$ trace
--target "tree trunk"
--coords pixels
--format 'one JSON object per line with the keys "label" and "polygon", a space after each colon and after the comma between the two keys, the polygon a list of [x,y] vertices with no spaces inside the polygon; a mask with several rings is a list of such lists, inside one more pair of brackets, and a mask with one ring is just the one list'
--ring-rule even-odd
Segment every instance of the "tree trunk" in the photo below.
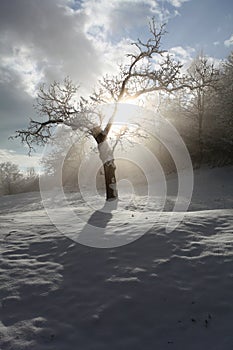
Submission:
{"label": "tree trunk", "polygon": [[113,151],[106,141],[105,141],[98,144],[99,155],[104,167],[105,182],[106,190],[106,200],[113,200],[119,197],[118,196],[118,195],[116,183],[116,179],[115,172],[116,168],[113,155]]}
{"label": "tree trunk", "polygon": [[105,177],[106,195],[106,199],[108,200],[112,200],[117,198],[118,196],[116,185],[116,181],[115,172],[116,167],[113,160],[112,161],[104,163],[104,173]]}

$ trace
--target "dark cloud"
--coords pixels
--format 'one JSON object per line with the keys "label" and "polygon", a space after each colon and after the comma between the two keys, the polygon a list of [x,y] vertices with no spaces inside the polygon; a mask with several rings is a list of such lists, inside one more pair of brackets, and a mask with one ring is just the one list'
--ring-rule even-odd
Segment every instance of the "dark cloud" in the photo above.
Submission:
{"label": "dark cloud", "polygon": [[77,11],[73,11],[66,6],[72,2],[67,0],[1,0],[0,5],[0,131],[0,147],[16,149],[20,145],[8,141],[8,137],[17,129],[25,127],[28,123],[28,117],[33,116],[33,90],[41,81],[46,82],[61,80],[69,74],[75,82],[81,82],[84,88],[88,88],[93,85],[101,71],[101,63],[99,54],[92,42],[86,37],[84,29],[85,15]]}
{"label": "dark cloud", "polygon": [[88,77],[89,82],[94,82],[97,74],[100,73],[100,64],[98,54],[93,44],[85,35],[84,28],[85,16],[79,12],[70,11],[66,6],[69,2],[64,0],[10,0],[1,0],[0,7],[0,40],[5,49],[1,54],[12,55],[13,48],[17,58],[17,50],[23,47],[27,48],[30,59],[34,61],[38,69],[44,73],[44,79],[48,79],[61,78],[67,75],[71,75],[76,79],[85,83]]}
{"label": "dark cloud", "polygon": [[25,90],[20,77],[18,74],[7,69],[0,69],[0,74],[1,78],[0,83],[0,125],[1,127],[0,148],[5,148],[6,146],[17,149],[18,145],[8,140],[9,136],[13,135],[16,129],[26,126],[28,123],[28,118],[34,114],[33,105],[34,101],[33,97],[28,94]]}

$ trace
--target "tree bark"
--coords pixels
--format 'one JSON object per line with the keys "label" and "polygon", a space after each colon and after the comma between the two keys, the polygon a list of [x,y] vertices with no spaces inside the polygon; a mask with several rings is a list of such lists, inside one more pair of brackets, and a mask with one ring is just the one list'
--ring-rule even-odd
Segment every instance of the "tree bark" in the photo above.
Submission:
{"label": "tree bark", "polygon": [[118,196],[116,184],[116,178],[115,173],[116,167],[114,162],[112,159],[112,161],[104,163],[103,165],[104,167],[105,182],[106,190],[106,200],[113,200],[118,198]]}
{"label": "tree bark", "polygon": [[106,140],[105,141],[98,144],[99,155],[104,167],[105,182],[106,192],[106,200],[113,200],[118,198],[118,195],[116,183],[116,179],[115,172],[116,168],[113,155],[113,151]]}

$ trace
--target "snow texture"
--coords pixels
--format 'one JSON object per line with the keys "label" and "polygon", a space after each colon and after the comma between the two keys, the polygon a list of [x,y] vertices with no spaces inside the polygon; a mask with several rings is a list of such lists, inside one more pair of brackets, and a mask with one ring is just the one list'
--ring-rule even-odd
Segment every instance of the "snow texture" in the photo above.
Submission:
{"label": "snow texture", "polygon": [[[0,241],[0,350],[72,350],[76,349],[89,350],[155,350],[180,349],[197,350],[233,350],[233,197],[232,166],[221,169],[205,169],[196,171],[193,201],[181,224],[172,233],[166,233],[164,226],[175,196],[175,178],[171,177],[168,182],[170,196],[167,201],[167,211],[162,212],[160,222],[153,225],[145,235],[133,243],[119,248],[109,249],[97,249],[83,246],[60,234],[56,228],[50,221],[41,203],[39,193],[22,194],[1,197],[0,210],[1,230]],[[114,224],[116,229],[121,228],[136,235],[144,227],[150,227],[155,213],[149,209],[143,211],[143,196],[138,201],[138,207],[128,205],[120,218],[115,217],[107,223],[107,228]],[[77,194],[70,194],[68,198],[77,211],[83,212],[87,209]],[[131,221],[140,209],[145,219],[132,226]]]}

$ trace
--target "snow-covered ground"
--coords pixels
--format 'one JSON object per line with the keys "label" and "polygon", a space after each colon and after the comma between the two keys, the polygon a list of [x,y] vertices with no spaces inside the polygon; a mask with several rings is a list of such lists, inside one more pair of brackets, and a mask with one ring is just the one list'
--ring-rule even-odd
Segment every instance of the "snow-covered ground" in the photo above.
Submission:
{"label": "snow-covered ground", "polygon": [[[132,350],[164,350],[168,349],[183,350],[233,350],[233,170],[232,166],[220,169],[203,169],[195,171],[195,184],[193,198],[189,209],[182,222],[173,232],[167,233],[165,228],[170,209],[175,197],[175,178],[170,176],[168,182],[169,197],[159,221],[155,220],[157,213],[151,209],[143,210],[143,199],[138,198],[138,206],[127,206],[119,219],[117,211],[111,216],[106,226],[136,234],[149,227],[149,231],[135,242],[118,248],[104,249],[92,248],[78,244],[66,236],[62,235],[50,221],[42,205],[39,192],[0,197],[1,242],[0,247],[0,350],[7,350]],[[83,213],[86,207],[77,194],[69,194],[67,198],[77,212]],[[132,224],[139,211],[144,213],[136,225]]]}

